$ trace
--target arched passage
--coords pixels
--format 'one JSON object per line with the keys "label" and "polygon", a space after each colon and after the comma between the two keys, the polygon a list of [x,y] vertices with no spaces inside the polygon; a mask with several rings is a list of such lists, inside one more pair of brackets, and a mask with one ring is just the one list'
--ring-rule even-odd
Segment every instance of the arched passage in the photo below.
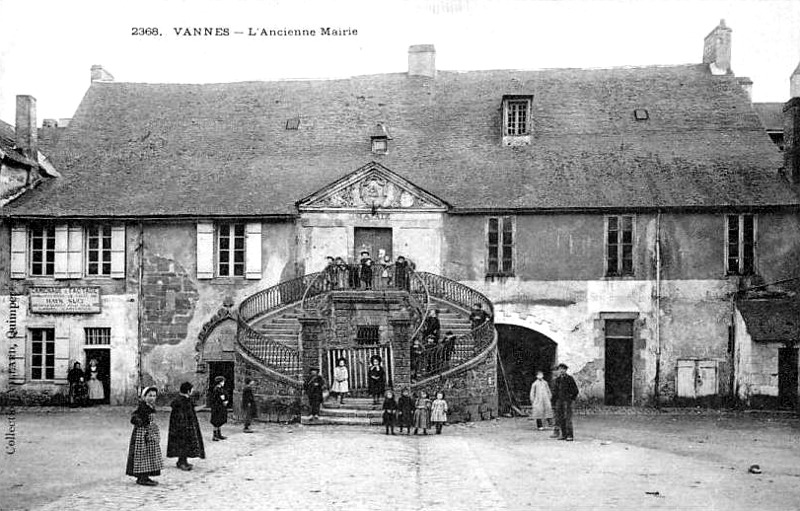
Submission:
{"label": "arched passage", "polygon": [[509,413],[512,403],[522,407],[529,404],[529,392],[537,371],[543,371],[548,382],[551,375],[551,369],[555,363],[557,344],[550,338],[538,332],[524,327],[513,325],[495,324],[498,336],[498,355],[500,363],[498,365],[498,403],[500,413]]}

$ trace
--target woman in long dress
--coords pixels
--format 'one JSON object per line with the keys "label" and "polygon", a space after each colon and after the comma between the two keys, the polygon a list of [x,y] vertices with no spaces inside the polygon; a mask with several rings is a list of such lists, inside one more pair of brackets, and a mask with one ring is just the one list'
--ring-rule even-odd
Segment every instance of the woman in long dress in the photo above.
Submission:
{"label": "woman in long dress", "polygon": [[98,363],[96,359],[91,359],[85,374],[88,387],[88,398],[93,405],[103,401],[105,397],[104,387],[102,382],[101,375],[98,368]]}
{"label": "woman in long dress", "polygon": [[182,470],[191,470],[193,466],[186,458],[205,458],[204,444],[199,424],[191,397],[193,386],[190,382],[183,382],[180,387],[180,394],[172,401],[168,435],[167,458],[178,458],[177,467]]}
{"label": "woman in long dress", "polygon": [[137,478],[136,484],[155,487],[158,483],[150,478],[150,476],[158,476],[163,466],[163,460],[160,445],[160,434],[159,429],[152,416],[155,412],[155,402],[157,395],[157,387],[146,387],[142,392],[138,407],[131,416],[131,422],[134,426],[130,440],[126,470],[126,474]]}
{"label": "woman in long dress", "polygon": [[340,358],[337,363],[338,364],[334,371],[333,383],[330,392],[338,395],[339,403],[343,404],[344,395],[349,392],[349,373],[347,368],[345,358]]}
{"label": "woman in long dress", "polygon": [[537,371],[536,378],[531,387],[530,394],[530,399],[532,406],[531,420],[536,420],[538,430],[544,430],[542,421],[546,419],[548,427],[550,426],[553,418],[552,400],[552,394],[549,385],[545,379],[542,371]]}

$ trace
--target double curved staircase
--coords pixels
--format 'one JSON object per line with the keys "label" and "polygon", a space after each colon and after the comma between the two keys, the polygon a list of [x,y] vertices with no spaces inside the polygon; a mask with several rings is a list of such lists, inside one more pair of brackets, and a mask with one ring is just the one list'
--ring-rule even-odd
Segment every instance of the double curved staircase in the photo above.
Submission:
{"label": "double curved staircase", "polygon": [[[258,292],[242,301],[237,314],[238,328],[235,346],[239,355],[263,377],[301,390],[307,369],[303,367],[302,336],[301,317],[330,317],[331,304],[338,294],[348,293],[348,297],[379,299],[390,294],[394,299],[401,298],[410,310],[411,332],[409,341],[421,337],[425,318],[431,310],[438,309],[442,336],[450,330],[453,335],[450,341],[416,354],[415,369],[410,382],[412,390],[460,373],[479,363],[494,352],[496,344],[492,304],[486,297],[474,289],[442,276],[426,272],[409,271],[409,280],[404,287],[379,290],[337,289],[326,272],[314,273],[290,280]],[[473,329],[469,320],[470,308],[477,303],[489,314],[489,320]]]}

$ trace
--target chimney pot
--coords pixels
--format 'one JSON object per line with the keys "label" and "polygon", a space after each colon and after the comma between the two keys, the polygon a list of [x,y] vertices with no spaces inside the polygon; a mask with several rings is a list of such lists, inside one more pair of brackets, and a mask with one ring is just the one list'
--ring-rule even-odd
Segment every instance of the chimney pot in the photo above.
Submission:
{"label": "chimney pot", "polygon": [[732,30],[726,26],[723,18],[718,26],[707,35],[704,41],[703,63],[708,64],[712,74],[717,75],[732,74],[731,65],[731,36]]}
{"label": "chimney pot", "polygon": [[27,95],[16,95],[16,112],[15,133],[16,145],[25,156],[33,161],[37,161],[38,153],[38,136],[36,116],[36,101],[34,97]]}
{"label": "chimney pot", "polygon": [[435,58],[435,49],[433,44],[423,44],[421,45],[413,45],[409,47],[408,54],[408,76],[418,76],[435,77],[436,73]]}
{"label": "chimney pot", "polygon": [[114,82],[114,77],[109,72],[104,69],[102,65],[93,65],[91,68],[91,82]]}

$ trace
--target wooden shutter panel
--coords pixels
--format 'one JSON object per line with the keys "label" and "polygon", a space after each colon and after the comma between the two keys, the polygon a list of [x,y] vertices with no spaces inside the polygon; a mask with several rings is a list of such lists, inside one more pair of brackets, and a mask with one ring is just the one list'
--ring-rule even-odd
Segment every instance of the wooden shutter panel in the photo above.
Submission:
{"label": "wooden shutter panel", "polygon": [[261,255],[262,247],[261,243],[262,227],[262,223],[248,223],[246,226],[246,240],[245,244],[246,250],[245,258],[246,264],[246,269],[245,273],[247,279],[262,279],[262,273],[261,265],[262,259]]}
{"label": "wooden shutter panel", "polygon": [[13,226],[11,233],[11,279],[24,279],[27,275],[27,261],[28,245],[27,228],[24,226]]}
{"label": "wooden shutter panel", "polygon": [[69,330],[66,328],[56,328],[55,333],[55,360],[54,373],[55,383],[60,384],[64,384],[68,383],[67,378],[69,367],[69,353],[70,343]]}
{"label": "wooden shutter panel", "polygon": [[118,225],[116,226],[112,226],[111,249],[111,278],[125,278],[125,225]]}
{"label": "wooden shutter panel", "polygon": [[84,244],[83,227],[69,227],[68,234],[68,278],[75,279],[83,277],[83,250]]}
{"label": "wooden shutter panel", "polygon": [[55,261],[54,278],[59,279],[64,279],[69,278],[68,267],[68,247],[69,230],[67,225],[58,225],[55,229]]}
{"label": "wooden shutter panel", "polygon": [[198,279],[211,279],[214,275],[214,226],[210,223],[197,223],[197,247],[196,251],[197,259],[197,266],[196,273]]}

